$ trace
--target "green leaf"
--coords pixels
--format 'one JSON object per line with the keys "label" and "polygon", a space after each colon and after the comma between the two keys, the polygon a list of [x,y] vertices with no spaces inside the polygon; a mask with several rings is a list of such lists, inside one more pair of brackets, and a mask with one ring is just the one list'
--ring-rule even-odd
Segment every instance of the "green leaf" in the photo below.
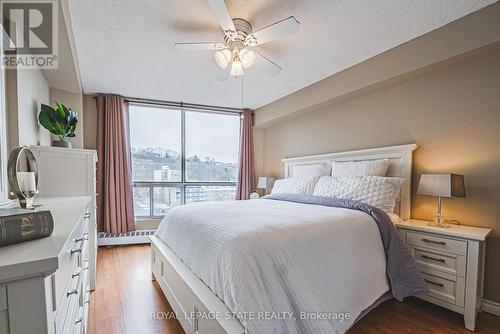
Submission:
{"label": "green leaf", "polygon": [[63,105],[56,102],[57,109],[56,107],[56,109],[59,115],[59,121],[61,121],[65,119],[66,117],[65,109],[64,109]]}
{"label": "green leaf", "polygon": [[39,115],[39,121],[42,126],[49,130],[53,134],[58,136],[60,140],[64,140],[67,137],[75,137],[76,124],[78,123],[78,113],[70,108],[67,107],[60,103],[56,102],[56,108],[43,104],[41,104],[41,109]]}
{"label": "green leaf", "polygon": [[52,120],[48,113],[41,111],[38,117],[39,119],[40,124],[50,132],[54,134],[58,134],[56,132],[56,129],[54,128]]}

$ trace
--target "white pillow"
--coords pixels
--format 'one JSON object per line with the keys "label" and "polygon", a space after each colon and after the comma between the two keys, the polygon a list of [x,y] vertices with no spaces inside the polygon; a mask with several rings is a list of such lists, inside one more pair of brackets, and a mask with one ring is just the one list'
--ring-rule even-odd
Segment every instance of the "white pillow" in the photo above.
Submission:
{"label": "white pillow", "polygon": [[306,194],[310,195],[313,193],[315,185],[319,178],[319,176],[309,176],[305,177],[294,177],[276,180],[274,184],[272,189],[271,194]]}
{"label": "white pillow", "polygon": [[359,201],[381,209],[386,212],[393,212],[397,198],[398,198],[401,186],[406,179],[395,177],[364,176],[352,177],[339,177],[323,176],[318,181],[314,189],[313,195],[334,197]]}
{"label": "white pillow", "polygon": [[385,176],[387,172],[389,165],[389,159],[379,159],[377,160],[353,161],[338,162],[340,161],[332,161],[332,176],[337,177],[366,176]]}
{"label": "white pillow", "polygon": [[327,163],[322,163],[318,164],[297,165],[293,167],[293,173],[292,177],[298,177],[319,176],[326,176],[330,175],[331,171],[331,165]]}

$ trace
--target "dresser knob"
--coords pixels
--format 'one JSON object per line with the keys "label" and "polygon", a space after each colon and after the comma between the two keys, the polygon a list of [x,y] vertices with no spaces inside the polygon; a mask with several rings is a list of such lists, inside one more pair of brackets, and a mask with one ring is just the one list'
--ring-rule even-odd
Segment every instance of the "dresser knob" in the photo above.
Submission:
{"label": "dresser knob", "polygon": [[74,242],[80,242],[86,240],[88,240],[88,233],[86,233],[80,238],[76,238],[75,237]]}
{"label": "dresser knob", "polygon": [[437,258],[432,257],[424,255],[421,255],[422,258],[435,261],[443,263],[445,263],[445,259]]}
{"label": "dresser knob", "polygon": [[75,253],[81,253],[82,251],[81,247],[80,249],[72,249],[70,250],[70,254],[73,255]]}
{"label": "dresser knob", "polygon": [[66,297],[72,296],[70,295],[77,294],[78,292],[78,290],[76,289],[71,290],[67,291],[66,295],[68,296]]}
{"label": "dresser knob", "polygon": [[428,243],[432,243],[442,245],[446,245],[446,242],[442,241],[436,241],[424,238],[421,240]]}
{"label": "dresser knob", "polygon": [[439,283],[431,281],[430,280],[424,279],[424,281],[430,284],[435,285],[440,287],[444,287],[444,284],[443,283]]}

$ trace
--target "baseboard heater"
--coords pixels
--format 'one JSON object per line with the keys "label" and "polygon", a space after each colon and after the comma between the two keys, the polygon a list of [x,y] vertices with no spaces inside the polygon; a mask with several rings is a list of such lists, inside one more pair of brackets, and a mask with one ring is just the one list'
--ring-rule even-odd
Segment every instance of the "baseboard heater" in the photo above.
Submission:
{"label": "baseboard heater", "polygon": [[126,245],[129,244],[141,244],[150,243],[149,236],[154,235],[156,230],[139,230],[130,232],[114,234],[110,233],[98,232],[98,246]]}

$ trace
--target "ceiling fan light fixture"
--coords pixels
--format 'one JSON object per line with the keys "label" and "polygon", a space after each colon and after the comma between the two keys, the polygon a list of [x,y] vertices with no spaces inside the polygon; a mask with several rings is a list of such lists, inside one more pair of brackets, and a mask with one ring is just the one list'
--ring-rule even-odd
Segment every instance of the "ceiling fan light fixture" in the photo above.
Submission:
{"label": "ceiling fan light fixture", "polygon": [[235,77],[242,76],[244,73],[242,62],[238,60],[233,60],[231,67],[230,75]]}
{"label": "ceiling fan light fixture", "polygon": [[245,48],[240,51],[239,55],[243,68],[245,68],[245,69],[250,67],[255,63],[256,57],[256,53],[252,50],[247,49]]}
{"label": "ceiling fan light fixture", "polygon": [[215,53],[215,60],[217,64],[219,67],[224,69],[227,68],[228,65],[231,59],[232,54],[230,50],[226,49],[222,49],[224,50],[217,50]]}

